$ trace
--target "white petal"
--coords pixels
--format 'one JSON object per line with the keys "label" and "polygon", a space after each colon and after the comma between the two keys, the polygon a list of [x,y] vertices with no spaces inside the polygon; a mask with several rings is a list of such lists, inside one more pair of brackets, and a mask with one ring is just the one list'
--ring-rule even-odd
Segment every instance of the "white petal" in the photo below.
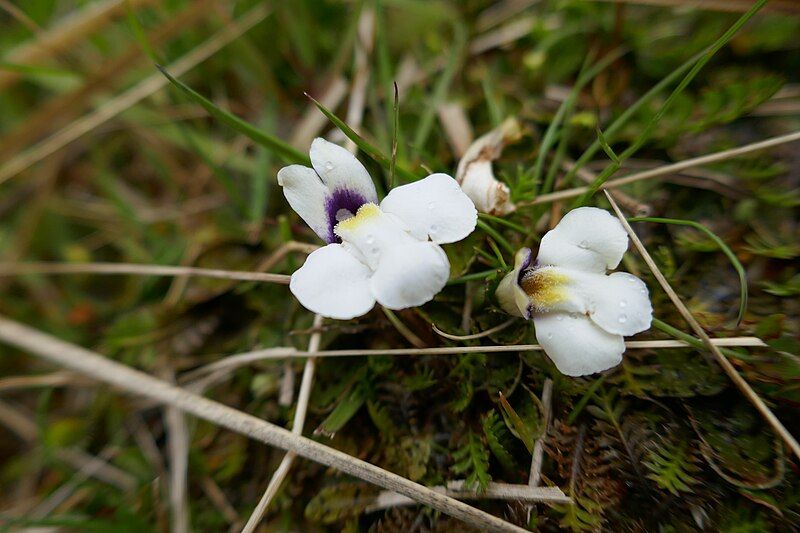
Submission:
{"label": "white petal", "polygon": [[537,340],[561,373],[571,376],[581,376],[603,371],[618,365],[621,361],[625,346],[622,336],[610,334],[599,327],[584,315],[564,313],[547,313],[534,316],[534,322]]}
{"label": "white petal", "polygon": [[338,191],[347,191],[362,198],[362,203],[372,202],[377,204],[378,200],[374,184],[366,169],[356,157],[344,148],[321,138],[315,138],[311,145],[310,152],[310,158],[314,169],[333,195]]}
{"label": "white petal", "polygon": [[290,165],[279,170],[277,175],[278,183],[282,186],[284,195],[292,208],[320,238],[329,243],[335,241],[332,227],[329,222],[326,206],[328,190],[313,169],[299,165]]}
{"label": "white petal", "polygon": [[610,333],[627,336],[641,332],[650,328],[652,319],[652,308],[647,287],[643,281],[629,273],[621,272],[615,272],[609,276],[601,275],[585,275],[587,279],[591,276],[593,283],[588,280],[584,281],[581,290],[585,296],[591,320]]}
{"label": "white petal", "polygon": [[383,253],[387,250],[397,246],[419,242],[405,230],[396,217],[385,213],[376,205],[372,203],[367,203],[359,209],[356,216],[343,221],[336,225],[335,232],[343,241],[346,246],[352,247],[369,266],[373,270],[377,269]]}
{"label": "white petal", "polygon": [[581,207],[568,212],[555,228],[544,235],[541,241],[537,259],[541,265],[552,265],[594,272],[603,272],[607,269],[613,269],[617,267],[628,246],[628,236],[618,219],[605,210],[591,207]]}
{"label": "white petal", "polygon": [[384,212],[393,214],[402,220],[412,234],[419,239],[427,240],[429,236],[433,242],[441,244],[456,242],[464,238],[474,230],[477,220],[477,212],[473,203],[461,189],[456,181],[446,174],[437,173],[413,183],[392,189],[381,203],[381,208]]}
{"label": "white petal", "polygon": [[311,253],[302,267],[291,276],[290,289],[304,307],[323,316],[338,319],[348,319],[360,316],[371,310],[376,302],[370,291],[370,282],[371,270],[343,248],[341,244],[330,244]]}
{"label": "white petal", "polygon": [[438,245],[430,242],[417,242],[410,244],[391,248],[381,255],[380,263],[371,280],[372,292],[378,302],[390,309],[402,309],[421,305],[429,301],[444,288],[449,276],[450,270],[449,262],[445,253]]}
{"label": "white petal", "polygon": [[556,267],[545,267],[531,271],[530,278],[536,278],[535,283],[526,283],[526,277],[522,282],[522,288],[538,287],[539,291],[528,295],[534,308],[542,312],[550,311],[583,314],[609,333],[627,336],[649,329],[652,318],[652,307],[646,285],[637,277],[625,272],[617,272],[610,275]]}

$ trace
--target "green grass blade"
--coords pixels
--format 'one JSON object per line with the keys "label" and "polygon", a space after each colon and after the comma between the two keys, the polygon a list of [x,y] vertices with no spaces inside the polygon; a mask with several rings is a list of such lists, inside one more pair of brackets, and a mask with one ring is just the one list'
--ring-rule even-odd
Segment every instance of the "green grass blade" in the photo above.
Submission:
{"label": "green grass blade", "polygon": [[748,302],[748,292],[746,272],[743,266],[733,252],[724,242],[724,241],[708,228],[698,222],[687,220],[652,217],[634,217],[627,220],[630,222],[649,222],[676,225],[687,226],[694,228],[704,233],[713,240],[729,260],[738,274],[740,286],[740,303],[737,321],[737,325],[740,324],[744,317]]}
{"label": "green grass blade", "polygon": [[[611,63],[622,55],[623,50],[615,50],[608,54],[596,64],[590,67],[588,65],[592,57],[587,57],[576,82],[567,98],[563,101],[546,131],[541,144],[539,154],[535,163],[533,181],[538,182],[541,178],[547,154],[555,142],[559,128],[568,114],[573,108],[578,95],[584,86]],[[540,192],[549,192],[546,184]]]}
{"label": "green grass blade", "polygon": [[215,118],[238,132],[246,136],[258,144],[274,152],[286,162],[310,165],[309,157],[282,140],[261,131],[252,125],[229,112],[224,110],[197,92],[173,77],[162,66],[156,66],[171,83],[185,94],[193,101],[201,106]]}
{"label": "green grass blade", "polygon": [[[325,106],[311,96],[306,93],[306,95],[331,122],[338,128],[351,140],[355,143],[360,150],[386,170],[390,170],[392,166],[391,159],[383,154],[379,149],[367,141],[357,133]],[[399,165],[395,167],[395,174],[407,181],[415,181],[419,178],[413,173]]]}
{"label": "green grass blade", "polygon": [[[678,340],[683,341],[692,346],[701,350],[707,350],[707,347],[702,340],[686,333],[654,317],[651,324],[656,328]],[[739,359],[743,361],[751,361],[753,359],[740,351],[734,351],[729,348],[719,347],[720,350],[726,357]]]}
{"label": "green grass blade", "polygon": [[728,43],[743,25],[749,20],[765,5],[768,0],[758,0],[750,9],[737,20],[734,24],[703,53],[699,60],[695,63],[648,123],[643,132],[637,137],[636,141],[619,156],[619,162],[614,162],[605,169],[589,186],[588,190],[574,202],[573,207],[584,205],[616,171],[622,163],[639,150],[649,138],[653,130],[674,101],[708,62],[724,45]]}

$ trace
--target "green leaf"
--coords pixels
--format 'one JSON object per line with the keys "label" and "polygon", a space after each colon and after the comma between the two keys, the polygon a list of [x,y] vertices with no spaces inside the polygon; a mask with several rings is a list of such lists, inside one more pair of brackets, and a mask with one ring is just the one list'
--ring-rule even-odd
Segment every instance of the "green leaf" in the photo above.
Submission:
{"label": "green leaf", "polygon": [[496,457],[504,469],[508,471],[512,471],[516,470],[516,464],[513,457],[502,442],[506,437],[506,427],[503,421],[499,417],[496,411],[491,411],[483,417],[482,422],[483,430],[492,454]]}
{"label": "green leaf", "polygon": [[651,217],[633,217],[628,219],[629,222],[648,222],[687,226],[692,227],[703,232],[716,244],[729,260],[736,271],[739,278],[740,288],[740,303],[737,321],[737,324],[743,320],[746,310],[748,302],[748,296],[747,277],[744,267],[733,252],[720,237],[703,225],[695,221],[678,219]]}
{"label": "green leaf", "polygon": [[[352,141],[356,144],[358,148],[374,161],[386,170],[392,170],[392,160],[386,156],[376,147],[367,141],[357,133],[331,111],[321,103],[306,93],[306,95],[331,122],[338,128]],[[418,177],[412,172],[396,164],[394,168],[397,175],[401,176],[405,180],[409,182],[417,181]]]}
{"label": "green leaf", "polygon": [[506,424],[514,436],[521,440],[531,454],[532,454],[535,441],[541,434],[542,430],[541,424],[543,408],[539,399],[529,391],[527,391],[531,401],[524,404],[524,408],[518,413],[511,405],[502,393],[498,393]]}
{"label": "green leaf", "polygon": [[171,83],[185,94],[193,101],[201,106],[215,118],[238,132],[246,136],[258,144],[274,152],[288,163],[295,163],[310,166],[310,160],[307,155],[299,151],[287,143],[258,129],[245,121],[229,112],[224,110],[197,92],[173,77],[162,66],[156,66]]}
{"label": "green leaf", "polygon": [[375,502],[379,491],[373,486],[367,483],[345,482],[324,488],[311,499],[305,509],[305,517],[312,522],[326,524],[333,524],[343,519],[361,515],[365,509]]}
{"label": "green leaf", "polygon": [[464,445],[456,450],[452,455],[455,462],[450,469],[453,473],[461,475],[466,475],[465,486],[468,489],[476,488],[480,492],[484,491],[491,479],[491,477],[488,472],[489,464],[489,452],[479,437],[470,430],[467,434],[466,441]]}
{"label": "green leaf", "polygon": [[[619,162],[612,162],[589,186],[587,191],[573,203],[573,207],[584,205],[619,168],[621,162],[625,161],[639,150],[649,138],[652,131],[673,103],[699,72],[722,47],[729,42],[743,25],[748,21],[766,4],[768,0],[757,0],[750,9],[739,18],[736,22],[705,51],[682,66],[676,72],[681,71],[691,65],[687,73],[654,115],[632,145],[625,150],[619,157]],[[563,179],[569,180],[585,161],[583,155],[571,172]],[[623,117],[630,118],[631,115],[624,114],[608,128],[609,132],[617,127]],[[640,99],[650,98],[654,95],[651,91]],[[630,107],[628,111],[632,110],[638,103]],[[672,78],[674,73],[666,78]]]}
{"label": "green leaf", "polygon": [[331,436],[339,430],[355,415],[365,402],[366,399],[365,388],[357,383],[352,391],[341,401],[315,431],[315,434],[321,434]]}

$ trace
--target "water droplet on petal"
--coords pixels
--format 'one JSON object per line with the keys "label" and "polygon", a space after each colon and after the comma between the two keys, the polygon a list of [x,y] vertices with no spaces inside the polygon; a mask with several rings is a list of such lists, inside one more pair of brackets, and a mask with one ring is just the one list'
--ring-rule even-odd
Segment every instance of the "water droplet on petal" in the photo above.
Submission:
{"label": "water droplet on petal", "polygon": [[375,247],[371,249],[372,254],[373,254],[377,255],[380,251],[381,250],[377,247]]}
{"label": "water droplet on petal", "polygon": [[578,246],[582,249],[587,249],[589,246],[589,244],[587,240],[582,240],[579,244]]}
{"label": "water droplet on petal", "polygon": [[546,335],[547,339],[551,339],[553,338],[553,334],[551,333],[549,333]]}
{"label": "water droplet on petal", "polygon": [[618,319],[619,323],[622,324],[626,323],[627,321],[627,315],[623,314],[621,314]]}
{"label": "water droplet on petal", "polygon": [[435,225],[431,225],[429,230],[429,234],[433,234],[437,232],[438,230],[438,226],[434,224]]}
{"label": "water droplet on petal", "polygon": [[436,203],[432,201],[428,203],[428,209],[430,210],[434,210],[436,207]]}
{"label": "water droplet on petal", "polygon": [[373,244],[375,240],[374,236],[372,235],[367,235],[366,239],[366,243],[369,244]]}
{"label": "water droplet on petal", "polygon": [[629,276],[628,279],[629,283],[636,283],[638,280],[639,279],[633,276]]}
{"label": "water droplet on petal", "polygon": [[328,161],[329,162],[326,162],[324,166],[326,170],[330,171],[333,170],[334,166],[332,162]]}
{"label": "water droplet on petal", "polygon": [[625,300],[621,300],[619,303],[619,305],[621,308],[625,308],[627,306],[627,302]]}
{"label": "water droplet on petal", "polygon": [[640,288],[640,293],[643,294],[647,294],[647,290],[646,288],[642,288],[641,290]]}

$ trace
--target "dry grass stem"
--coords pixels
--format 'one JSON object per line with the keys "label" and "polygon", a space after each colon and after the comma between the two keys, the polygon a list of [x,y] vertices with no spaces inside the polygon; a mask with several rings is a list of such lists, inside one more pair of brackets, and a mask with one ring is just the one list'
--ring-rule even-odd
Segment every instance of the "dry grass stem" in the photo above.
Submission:
{"label": "dry grass stem", "polygon": [[44,387],[51,388],[62,386],[72,386],[92,383],[81,376],[68,372],[59,371],[48,374],[27,376],[14,376],[0,379],[0,392],[14,391],[19,389]]}
{"label": "dry grass stem", "polygon": [[501,47],[530,34],[536,23],[536,17],[530,16],[524,16],[507,23],[494,30],[485,33],[473,39],[469,46],[469,54],[478,55],[494,48]]}
{"label": "dry grass stem", "polygon": [[[681,8],[681,9],[692,8],[705,10],[738,13],[742,13],[751,8],[753,4],[751,0],[593,0],[595,1],[611,3],[618,3],[651,6]],[[764,6],[764,10],[771,10],[795,13],[800,12],[800,5],[791,0],[773,0]]]}
{"label": "dry grass stem", "polygon": [[727,375],[759,412],[797,457],[800,458],[800,445],[796,440],[742,376],[738,373],[733,365],[720,351],[717,344],[712,341],[673,289],[625,218],[618,206],[608,191],[604,191],[611,205],[634,244],[651,271],[680,313],[698,337],[704,342]]}
{"label": "dry grass stem", "polygon": [[[289,451],[283,458],[273,475],[264,494],[260,500],[241,533],[252,533],[260,522],[263,515],[285,479],[294,461],[296,454]],[[309,357],[306,362],[302,376],[300,389],[292,427],[292,434],[302,435],[314,378],[316,363],[316,357]],[[320,349],[323,318],[320,314],[315,316],[312,328],[314,330],[308,343],[308,352],[313,353]]]}
{"label": "dry grass stem", "polygon": [[533,452],[529,480],[529,486],[534,487],[539,486],[541,479],[541,472],[543,457],[543,453],[544,439],[548,432],[551,415],[552,391],[553,383],[551,379],[547,378],[543,385],[541,401],[544,408],[543,419],[543,423],[544,431],[541,437],[536,440]]}
{"label": "dry grass stem", "polygon": [[[533,487],[524,485],[490,482],[487,486],[485,491],[479,492],[464,489],[464,480],[456,480],[448,483],[447,487],[441,486],[434,487],[433,490],[454,498],[467,500],[472,499],[476,500],[485,499],[510,500],[526,502],[557,503],[563,504],[572,502],[571,498],[567,497],[559,487]],[[379,494],[375,502],[366,508],[366,512],[375,512],[394,507],[413,505],[417,502],[405,496],[392,492],[384,491]]]}
{"label": "dry grass stem", "polygon": [[[232,355],[210,364],[199,368],[186,375],[185,379],[203,374],[234,368],[261,361],[272,360],[280,360],[288,358],[326,357],[374,356],[461,355],[471,353],[508,353],[530,351],[543,351],[539,344],[523,344],[521,345],[501,345],[423,348],[326,350],[313,353],[292,348],[271,348]],[[680,340],[654,340],[650,341],[626,341],[626,349],[693,348],[690,344]],[[765,347],[766,345],[762,340],[755,337],[733,337],[712,340],[714,345],[724,347]]]}
{"label": "dry grass stem", "polygon": [[208,498],[231,525],[234,528],[238,530],[240,526],[239,517],[235,509],[228,500],[224,493],[217,483],[210,476],[204,476],[201,482],[201,487]]}
{"label": "dry grass stem", "polygon": [[30,262],[28,263],[0,263],[0,277],[13,275],[40,274],[56,275],[65,274],[96,274],[162,276],[180,276],[203,277],[231,280],[265,282],[283,284],[288,284],[290,279],[289,275],[254,272],[237,271],[179,266],[168,266],[127,263],[42,263]]}
{"label": "dry grass stem", "polygon": [[476,31],[481,32],[485,31],[504,22],[513,17],[518,15],[526,9],[540,2],[542,0],[505,0],[495,3],[483,10],[478,16],[475,23],[475,27]]}
{"label": "dry grass stem", "polygon": [[[602,189],[611,189],[639,181],[676,173],[686,169],[729,159],[776,146],[800,140],[800,130],[789,134],[778,136],[754,143],[690,159],[653,169],[635,173],[630,175],[608,181],[603,185]],[[530,205],[546,203],[577,197],[588,191],[588,187],[577,187],[539,196],[530,202],[524,202],[519,205]]]}
{"label": "dry grass stem", "polygon": [[[306,150],[312,141],[322,130],[328,124],[328,120],[313,103],[310,103],[307,110],[296,126],[290,139],[290,144],[295,147],[302,150]],[[347,93],[348,87],[346,80],[342,77],[336,77],[317,100],[321,102],[327,109],[337,109]]]}
{"label": "dry grass stem", "polygon": [[[649,216],[652,212],[652,207],[648,204],[644,203],[622,191],[615,191],[611,193],[621,206],[637,217]],[[594,172],[585,167],[580,167],[576,173],[577,177],[586,183],[590,184],[594,182],[597,176]],[[571,170],[576,166],[573,160],[565,160],[562,166],[567,171]]]}
{"label": "dry grass stem", "polygon": [[349,455],[222,404],[197,395],[75,345],[66,342],[6,318],[0,316],[0,340],[56,364],[86,375],[130,393],[174,407],[192,415],[273,446],[293,452],[302,457],[339,470],[347,474],[392,491],[402,494],[460,520],[474,527],[494,531],[524,532],[525,530],[471,506]]}
{"label": "dry grass stem", "polygon": [[[76,140],[161,89],[169,82],[161,73],[157,72],[122,93],[106,102],[103,106],[73,122],[64,128],[8,161],[0,167],[0,184]],[[232,24],[227,25],[206,41],[167,67],[173,76],[177,77],[182,75],[240,36],[266,17],[272,9],[266,4],[259,4]]]}
{"label": "dry grass stem", "polygon": [[[34,39],[25,42],[7,52],[3,57],[3,61],[11,64],[28,65],[37,64],[56,55],[66,52],[89,35],[101,29],[115,18],[123,14],[128,7],[132,9],[156,3],[156,0],[107,0],[90,4],[73,14],[62,19],[52,28],[38,33]],[[21,73],[13,71],[0,71],[0,90],[4,89],[15,82],[21,77]]]}
{"label": "dry grass stem", "polygon": [[437,113],[445,134],[456,158],[461,158],[466,152],[474,140],[474,132],[468,116],[462,104],[455,102],[442,102],[437,109]]}
{"label": "dry grass stem", "polygon": [[[124,491],[132,490],[137,484],[136,478],[102,459],[86,453],[81,450],[73,448],[61,448],[54,451],[57,458],[78,471],[83,472],[89,476]],[[33,448],[39,439],[39,431],[33,419],[33,415],[29,415],[7,403],[0,401],[0,425],[4,426]]]}
{"label": "dry grass stem", "polygon": [[187,533],[191,530],[189,510],[188,481],[188,459],[190,444],[190,437],[184,413],[173,406],[167,406],[165,410],[165,420],[169,458],[169,499],[172,516],[171,531],[175,533]]}

